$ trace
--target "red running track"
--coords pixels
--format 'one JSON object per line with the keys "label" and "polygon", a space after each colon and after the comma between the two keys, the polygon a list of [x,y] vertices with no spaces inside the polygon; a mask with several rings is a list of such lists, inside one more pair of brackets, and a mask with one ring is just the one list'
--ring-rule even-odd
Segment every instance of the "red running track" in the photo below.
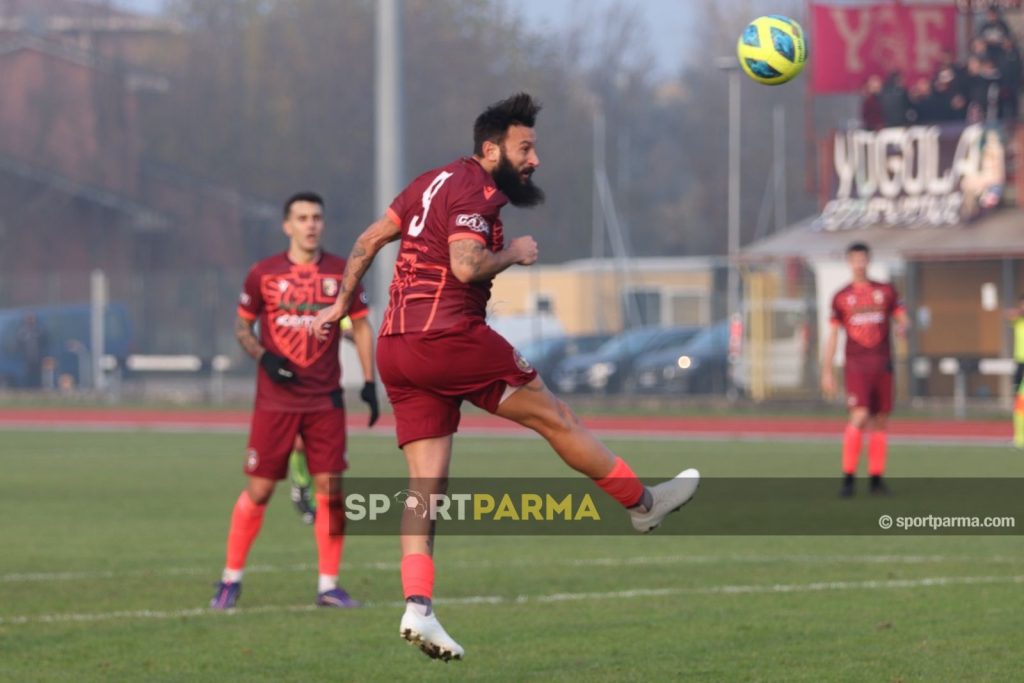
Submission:
{"label": "red running track", "polygon": [[[748,438],[760,436],[797,438],[840,437],[845,423],[841,418],[808,418],[740,416],[735,417],[607,416],[588,416],[583,419],[588,427],[606,436],[623,435],[661,437]],[[0,411],[0,428],[125,429],[200,431],[244,431],[249,427],[249,411],[55,408],[5,408]],[[1011,422],[984,421],[980,422],[909,419],[891,419],[889,431],[892,436],[912,440],[1000,443],[1008,441],[1012,435]],[[461,430],[470,433],[516,434],[527,432],[523,428],[497,417],[481,414],[467,414],[462,417]],[[352,413],[348,422],[354,433],[365,433],[366,413]],[[391,432],[394,424],[392,415],[384,415],[373,431]]]}

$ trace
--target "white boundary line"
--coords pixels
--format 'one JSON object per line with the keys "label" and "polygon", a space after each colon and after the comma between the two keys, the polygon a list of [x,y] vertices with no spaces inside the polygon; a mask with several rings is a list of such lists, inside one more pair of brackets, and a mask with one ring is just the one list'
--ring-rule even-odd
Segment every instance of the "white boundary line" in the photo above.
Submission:
{"label": "white boundary line", "polygon": [[[179,434],[188,433],[245,434],[249,430],[249,425],[211,424],[185,422],[161,423],[125,423],[111,422],[49,423],[41,421],[0,421],[0,431],[22,431],[116,433],[134,432]],[[599,438],[607,440],[728,442],[833,443],[840,439],[842,434],[800,433],[746,432],[676,432],[660,431],[652,432],[597,428],[590,430]],[[889,441],[893,443],[927,446],[975,446],[1012,448],[1011,437],[987,436],[926,436],[890,434]],[[490,428],[468,427],[458,431],[461,436],[479,438],[540,439],[538,435],[520,428]],[[348,429],[349,436],[362,436],[394,439],[393,431],[388,429],[371,430],[362,426]]]}
{"label": "white boundary line", "polygon": [[[689,588],[634,589],[608,592],[557,593],[542,595],[522,595],[511,597],[496,595],[479,595],[436,600],[438,605],[463,605],[546,604],[563,602],[609,600],[686,595],[735,595],[818,592],[824,591],[904,589],[930,587],[1006,584],[1024,584],[1024,575],[1009,576],[982,576],[932,577],[916,579],[820,582],[803,584],[725,585]],[[213,615],[226,616],[277,613],[293,613],[314,611],[320,608],[313,605],[267,605],[221,612],[203,608],[196,608],[181,610],[134,610],[93,613],[64,613],[0,617],[0,626],[48,623],[89,622],[147,619],[162,620]],[[398,608],[404,605],[402,601],[366,602],[364,608]]]}
{"label": "white boundary line", "polygon": [[[481,570],[510,567],[561,566],[574,567],[625,567],[638,566],[728,564],[732,563],[753,564],[901,564],[905,565],[950,562],[1000,564],[1021,562],[1021,558],[999,555],[984,556],[912,555],[667,555],[661,556],[606,557],[538,560],[521,560],[509,559],[498,561],[477,560],[471,561],[444,561],[444,568]],[[52,572],[32,572],[0,574],[0,583],[54,582],[184,576],[208,576],[212,579],[217,577],[217,566],[212,564],[205,567],[172,567],[157,569]],[[247,574],[316,572],[316,563],[297,563],[284,565],[264,564],[251,565],[244,570]],[[394,572],[399,570],[400,562],[344,563],[344,572]]]}

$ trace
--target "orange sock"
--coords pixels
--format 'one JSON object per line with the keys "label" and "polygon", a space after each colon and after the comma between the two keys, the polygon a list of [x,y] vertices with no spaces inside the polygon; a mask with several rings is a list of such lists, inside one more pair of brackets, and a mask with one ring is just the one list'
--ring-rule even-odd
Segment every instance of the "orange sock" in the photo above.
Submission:
{"label": "orange sock", "polygon": [[855,474],[858,466],[862,444],[862,430],[849,425],[846,428],[844,435],[842,457],[842,469],[844,474],[851,475]]}
{"label": "orange sock", "polygon": [[316,494],[317,511],[314,523],[314,533],[317,545],[319,571],[320,575],[336,576],[339,571],[344,542],[343,527],[339,524],[332,524],[332,519],[338,517],[337,512],[341,509],[337,500],[332,504],[330,495]]}
{"label": "orange sock", "polygon": [[434,577],[434,563],[432,557],[421,553],[413,553],[403,556],[401,563],[401,574],[404,598],[409,598],[415,596],[421,596],[432,600]]}
{"label": "orange sock", "polygon": [[868,472],[870,476],[879,476],[883,475],[885,469],[887,454],[887,432],[883,431],[873,431],[869,437],[868,452]]}
{"label": "orange sock", "polygon": [[626,462],[617,456],[614,465],[610,473],[602,478],[594,479],[595,483],[604,491],[626,508],[637,505],[642,499],[644,492],[644,486]]}
{"label": "orange sock", "polygon": [[256,505],[249,496],[247,491],[243,491],[239,496],[233,509],[227,543],[226,570],[239,571],[243,569],[250,549],[254,540],[258,534],[263,521],[266,505]]}

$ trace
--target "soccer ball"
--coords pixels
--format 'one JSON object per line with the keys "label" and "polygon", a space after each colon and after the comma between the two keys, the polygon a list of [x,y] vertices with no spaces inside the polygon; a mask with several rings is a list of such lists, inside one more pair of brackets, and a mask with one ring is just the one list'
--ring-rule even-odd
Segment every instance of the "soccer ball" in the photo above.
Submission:
{"label": "soccer ball", "polygon": [[738,42],[737,51],[740,64],[744,72],[752,79],[762,84],[771,85],[778,85],[789,81],[801,72],[807,59],[807,48],[804,32],[796,21],[781,15],[771,15],[758,18],[751,22],[742,33]]}

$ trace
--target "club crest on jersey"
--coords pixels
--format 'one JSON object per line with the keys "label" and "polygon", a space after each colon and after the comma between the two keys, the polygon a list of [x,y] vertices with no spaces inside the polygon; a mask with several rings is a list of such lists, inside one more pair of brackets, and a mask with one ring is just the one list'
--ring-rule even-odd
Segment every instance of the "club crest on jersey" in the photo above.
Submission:
{"label": "club crest on jersey", "polygon": [[[331,347],[331,340],[321,342],[307,332],[307,325],[312,322],[321,305],[318,300],[322,298],[327,284],[323,281],[318,282],[310,273],[294,265],[290,272],[265,276],[261,283],[261,291],[266,309],[269,335],[280,354],[300,368],[310,367]],[[340,285],[334,277],[334,288]]]}
{"label": "club crest on jersey", "polygon": [[515,362],[518,368],[523,372],[529,372],[534,369],[531,364],[518,350],[514,350],[514,356]]}
{"label": "club crest on jersey", "polygon": [[459,214],[456,218],[456,225],[462,227],[466,227],[475,232],[489,235],[491,228],[490,224],[479,214]]}
{"label": "club crest on jersey", "polygon": [[338,292],[338,281],[334,278],[323,278],[321,287],[324,295],[330,297],[336,296]]}
{"label": "club crest on jersey", "polygon": [[246,466],[247,471],[254,471],[257,467],[259,463],[258,451],[254,448],[247,449]]}
{"label": "club crest on jersey", "polygon": [[873,291],[872,296],[875,304],[882,304],[884,299],[884,293],[880,290],[877,289]]}

